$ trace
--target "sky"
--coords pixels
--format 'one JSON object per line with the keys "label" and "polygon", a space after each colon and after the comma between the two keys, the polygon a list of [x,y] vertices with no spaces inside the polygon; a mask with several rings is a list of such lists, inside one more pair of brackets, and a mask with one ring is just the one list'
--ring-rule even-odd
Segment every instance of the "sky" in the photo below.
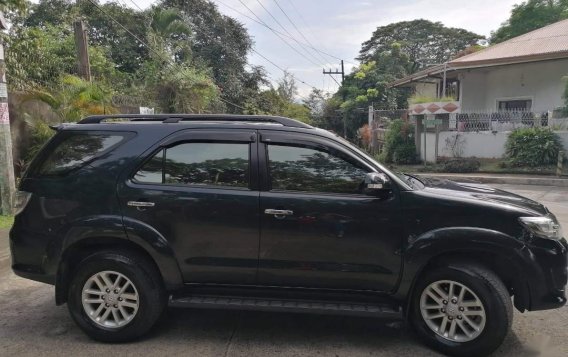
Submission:
{"label": "sky", "polygon": [[[487,36],[509,17],[512,6],[523,0],[211,0],[216,3],[221,13],[235,18],[244,24],[253,39],[255,51],[249,57],[249,64],[264,66],[273,83],[283,76],[282,68],[292,73],[297,82],[300,96],[307,96],[313,87],[334,93],[339,85],[328,75],[323,75],[322,70],[336,70],[340,68],[339,59],[345,60],[345,70],[348,74],[357,63],[356,58],[363,42],[369,39],[372,33],[377,27],[396,22],[423,18],[432,21],[439,21],[450,27],[459,27],[482,35]],[[115,0],[128,6],[146,8],[152,4],[154,0]],[[259,19],[273,29],[284,34],[285,42],[269,29],[249,18]],[[311,47],[301,46],[296,42],[305,44],[325,53],[315,52]],[[340,83],[341,75],[335,75],[335,80]],[[285,37],[291,35],[296,41]],[[263,56],[273,63],[268,62]]]}

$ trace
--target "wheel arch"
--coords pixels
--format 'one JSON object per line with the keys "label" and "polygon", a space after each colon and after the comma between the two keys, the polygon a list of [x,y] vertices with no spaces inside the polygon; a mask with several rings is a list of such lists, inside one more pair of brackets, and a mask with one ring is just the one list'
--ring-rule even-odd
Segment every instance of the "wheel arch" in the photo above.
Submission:
{"label": "wheel arch", "polygon": [[511,295],[514,295],[514,305],[521,313],[530,307],[530,293],[523,273],[525,245],[517,239],[500,232],[485,229],[469,228],[461,229],[443,229],[430,232],[421,236],[410,244],[404,255],[404,262],[403,277],[395,296],[400,299],[405,300],[406,312],[414,294],[414,288],[418,279],[431,269],[441,266],[456,263],[462,264],[469,262],[473,264],[482,265],[495,272],[505,285]]}
{"label": "wheel arch", "polygon": [[72,276],[74,267],[90,254],[97,251],[114,249],[132,251],[144,256],[155,266],[161,277],[166,290],[174,290],[183,286],[183,279],[174,253],[170,246],[162,235],[144,223],[129,221],[129,225],[123,224],[122,217],[99,217],[83,221],[84,224],[76,225],[68,231],[63,242],[62,252],[58,263],[55,287],[56,287],[56,305],[66,303],[68,286]]}

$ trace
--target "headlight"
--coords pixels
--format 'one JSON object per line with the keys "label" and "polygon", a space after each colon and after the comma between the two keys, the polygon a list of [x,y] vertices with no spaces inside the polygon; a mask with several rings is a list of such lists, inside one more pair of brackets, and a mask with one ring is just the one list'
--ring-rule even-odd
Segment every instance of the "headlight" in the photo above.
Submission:
{"label": "headlight", "polygon": [[561,227],[557,220],[552,216],[543,216],[539,217],[520,217],[519,222],[529,231],[533,234],[539,237],[551,239],[561,239],[563,234]]}

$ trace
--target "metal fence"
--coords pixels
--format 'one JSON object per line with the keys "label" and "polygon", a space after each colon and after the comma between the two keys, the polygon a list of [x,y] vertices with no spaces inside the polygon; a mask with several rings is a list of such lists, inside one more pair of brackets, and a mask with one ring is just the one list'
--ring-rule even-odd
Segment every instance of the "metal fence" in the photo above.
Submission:
{"label": "metal fence", "polygon": [[479,111],[450,115],[448,129],[452,131],[469,132],[475,132],[486,131],[497,132],[510,131],[518,128],[541,127],[548,127],[554,130],[568,130],[568,114],[565,118],[562,113],[553,111],[543,112],[536,112],[520,110],[511,110],[505,111],[483,112]]}

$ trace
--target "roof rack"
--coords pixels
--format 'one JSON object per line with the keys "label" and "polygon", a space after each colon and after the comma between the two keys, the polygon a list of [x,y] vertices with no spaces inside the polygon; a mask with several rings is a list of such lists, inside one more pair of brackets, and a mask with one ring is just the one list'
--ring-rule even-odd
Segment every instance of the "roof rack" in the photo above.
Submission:
{"label": "roof rack", "polygon": [[106,120],[121,119],[126,119],[129,121],[160,121],[163,123],[177,123],[181,121],[224,121],[247,122],[268,122],[277,123],[287,127],[306,128],[313,128],[312,126],[293,119],[283,117],[275,116],[241,115],[217,114],[136,114],[114,114],[110,115],[98,115],[86,117],[78,122],[78,124],[97,124]]}

